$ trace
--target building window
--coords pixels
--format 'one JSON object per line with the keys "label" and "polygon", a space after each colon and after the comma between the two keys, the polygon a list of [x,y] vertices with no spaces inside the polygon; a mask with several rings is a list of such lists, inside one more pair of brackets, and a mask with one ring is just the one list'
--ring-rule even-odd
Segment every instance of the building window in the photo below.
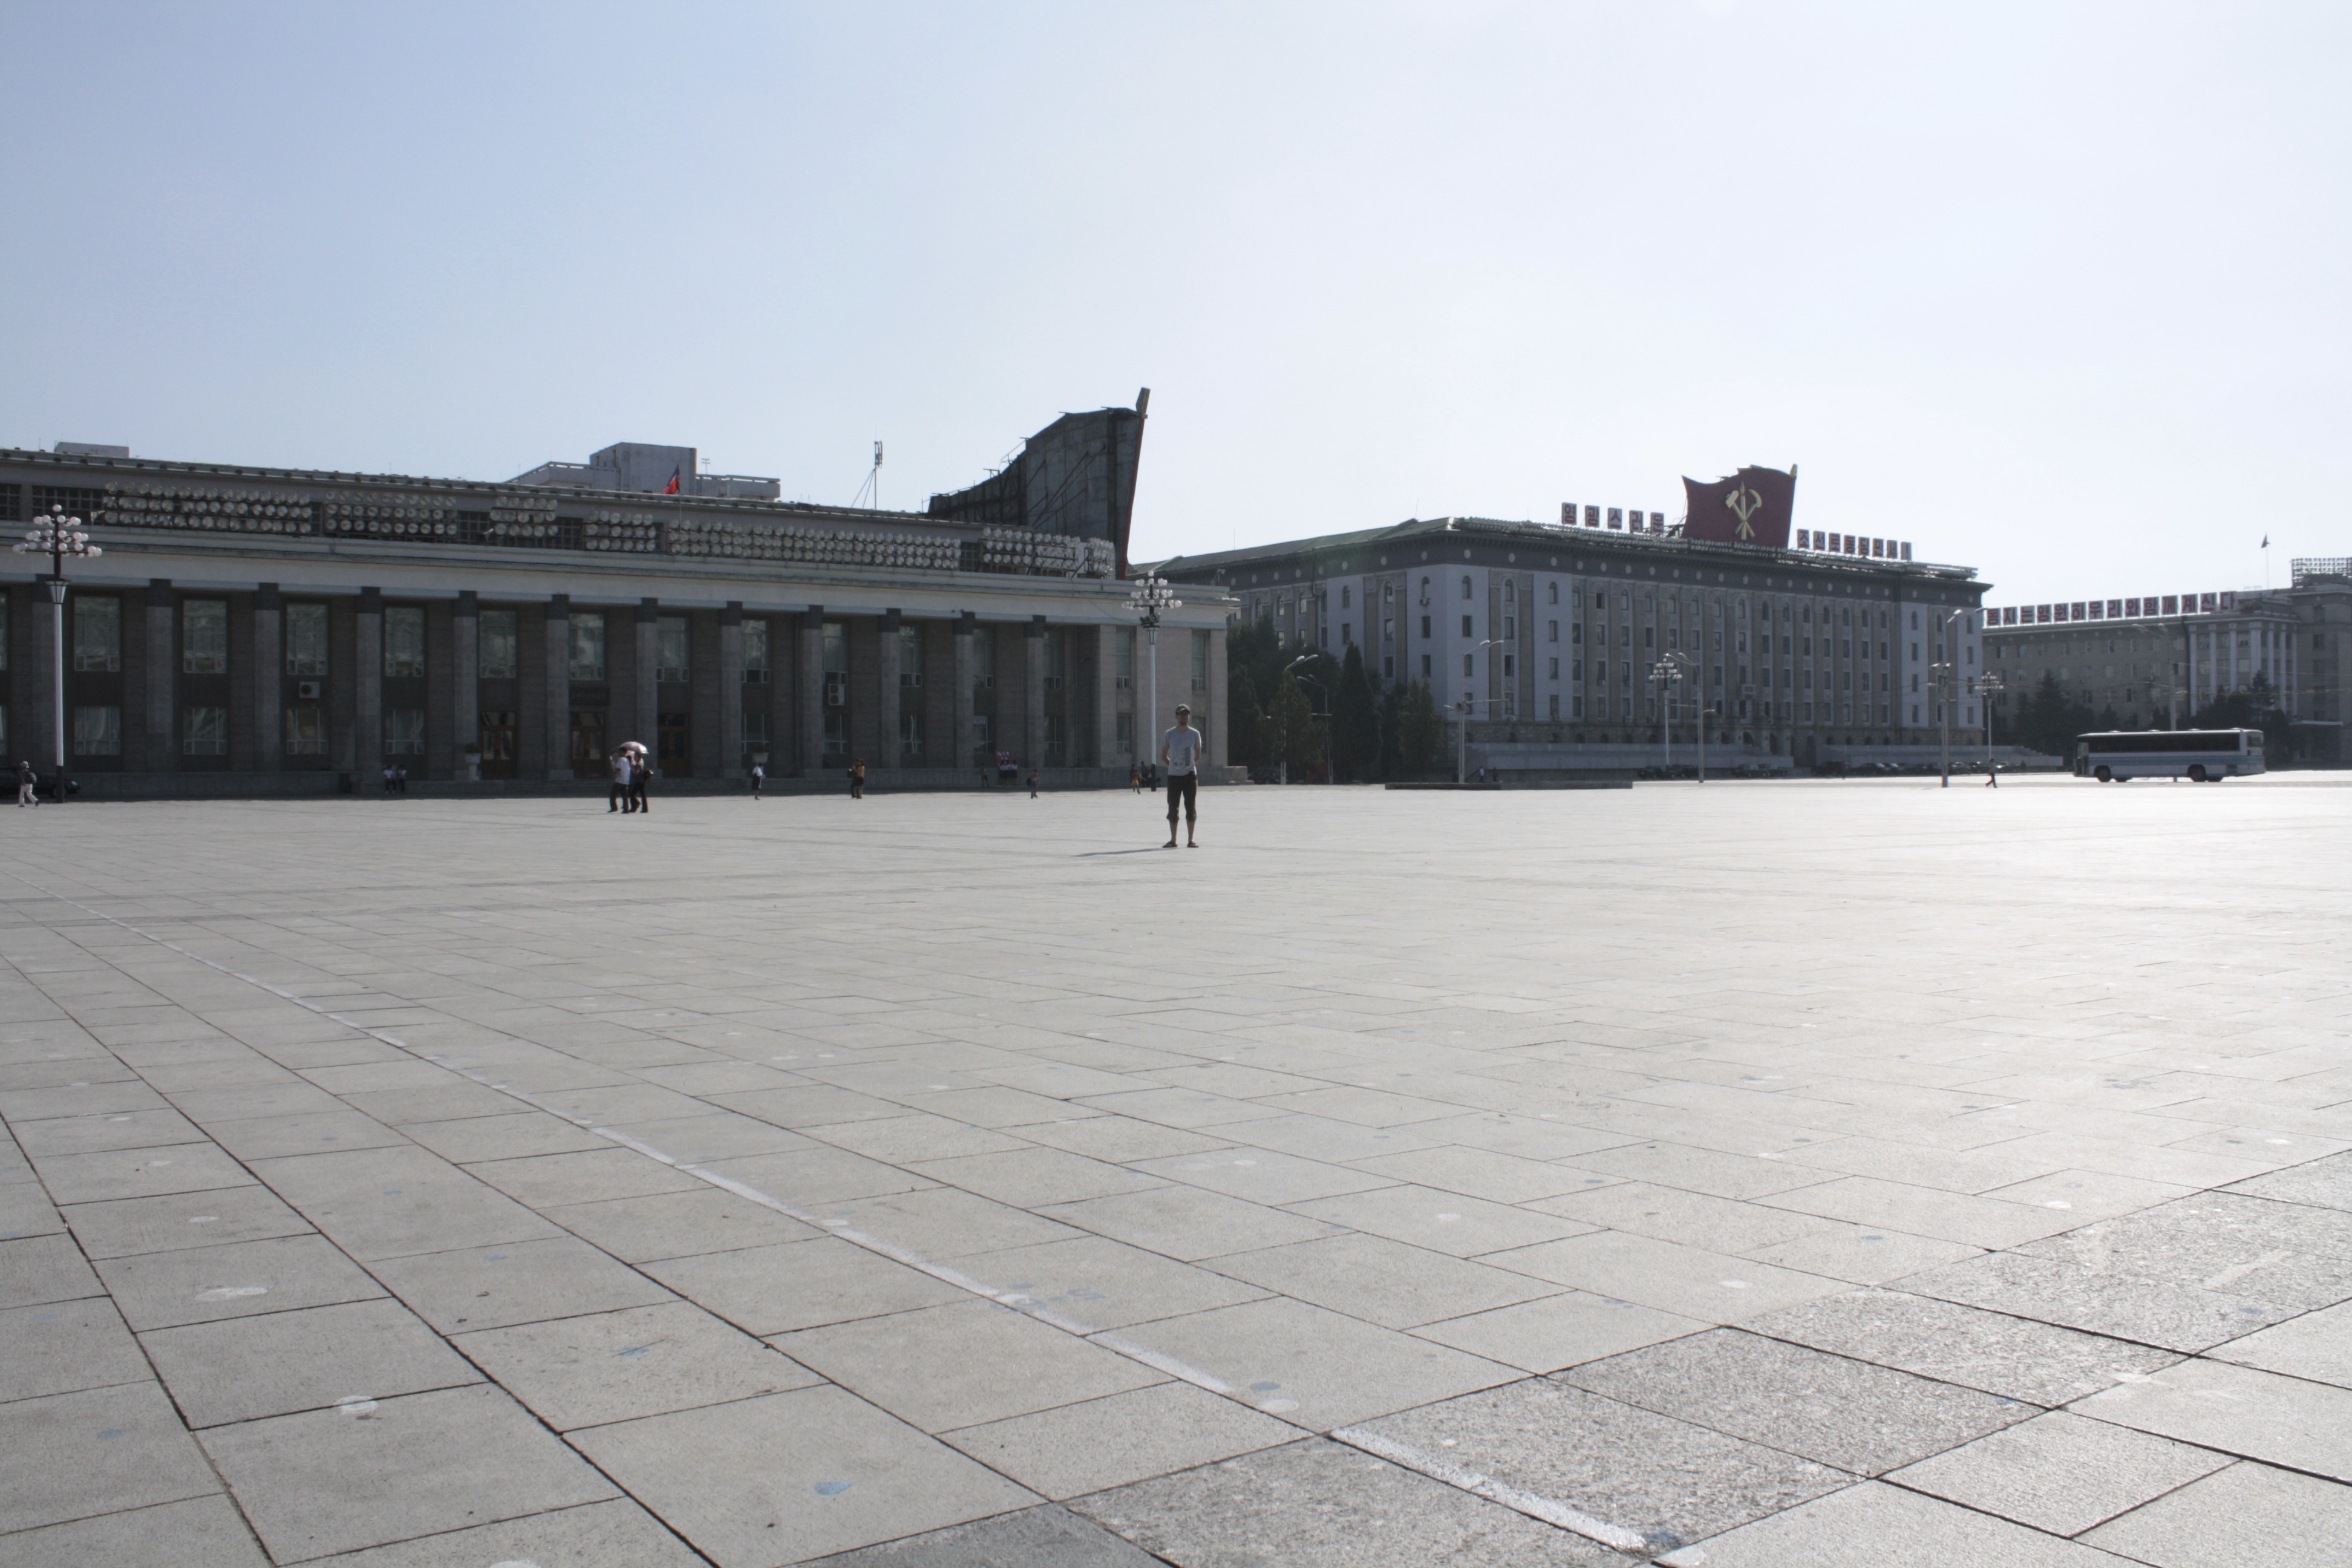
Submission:
{"label": "building window", "polygon": [[1432,679],[1432,656],[1424,653],[1421,658],[1421,676],[1425,680]]}
{"label": "building window", "polygon": [[1382,676],[1384,679],[1393,679],[1395,659],[1392,656],[1382,656]]}
{"label": "building window", "polygon": [[1340,595],[1341,605],[1342,609],[1351,607],[1352,602],[1350,587],[1343,585]]}
{"label": "building window", "polygon": [[[1559,584],[1554,582],[1548,584],[1548,604],[1557,605],[1559,602]],[[1552,717],[1557,718],[1556,710]]]}
{"label": "building window", "polygon": [[227,713],[226,709],[217,707],[189,707],[183,711],[183,754],[195,756],[225,756],[227,750]]}
{"label": "building window", "polygon": [[1341,626],[1341,640],[1343,647],[1352,645],[1352,623],[1343,622]]}
{"label": "building window", "polygon": [[1466,574],[1461,578],[1461,597],[1465,600],[1471,599],[1473,595],[1473,590],[1472,578]]}
{"label": "building window", "polygon": [[1203,629],[1192,632],[1191,647],[1191,677],[1192,689],[1194,694],[1202,694],[1208,691],[1210,641],[1211,634]]}
{"label": "building window", "polygon": [[192,600],[182,605],[183,673],[196,674],[224,674],[227,668],[227,605],[225,601]]}
{"label": "building window", "polygon": [[1517,640],[1516,616],[1506,616],[1504,619],[1503,637],[1507,640]]}
{"label": "building window", "polygon": [[898,683],[902,689],[911,689],[922,687],[925,658],[925,643],[923,626],[902,623],[899,631],[899,653]]}
{"label": "building window", "polygon": [[287,754],[296,756],[326,755],[327,741],[323,709],[315,705],[300,705],[285,708],[282,732]]}
{"label": "building window", "polygon": [[743,679],[745,684],[765,684],[771,679],[772,659],[769,622],[763,618],[744,621],[741,626],[743,654]]}
{"label": "building window", "polygon": [[1560,719],[1560,709],[1559,697],[1556,694],[1550,694],[1548,699],[1548,718],[1554,722]]}
{"label": "building window", "polygon": [[[0,594],[0,672],[8,669],[8,601],[5,594]],[[5,752],[5,737],[0,737],[0,752]],[[2324,646],[2324,641],[2315,640],[2315,646]]]}
{"label": "building window", "polygon": [[743,744],[746,752],[764,752],[769,746],[769,715],[764,712],[747,712],[743,716]]}
{"label": "building window", "polygon": [[[570,680],[601,682],[606,679],[606,635],[605,617],[602,613],[574,611],[569,617],[568,672]],[[600,760],[603,753],[599,751],[591,754],[591,760]]]}
{"label": "building window", "polygon": [[421,756],[425,750],[425,713],[423,709],[393,709],[384,711],[384,752],[389,756],[407,755]]}
{"label": "building window", "polygon": [[117,706],[77,706],[73,711],[73,753],[78,756],[118,756],[121,753],[121,709]]}
{"label": "building window", "polygon": [[384,675],[393,678],[422,677],[425,672],[425,611],[419,606],[392,606],[383,611]]}
{"label": "building window", "polygon": [[1556,620],[1548,621],[1547,640],[1552,643],[1558,643],[1559,639],[1559,623]]}
{"label": "building window", "polygon": [[1461,619],[1461,637],[1465,639],[1475,638],[1474,619],[1472,616],[1465,614]]}
{"label": "building window", "polygon": [[479,716],[478,743],[485,774],[488,776],[509,776],[516,759],[516,731],[515,716],[512,710],[483,710]]}
{"label": "building window", "polygon": [[[110,596],[77,595],[74,601],[73,668],[79,671],[119,671],[121,667],[121,599]],[[108,752],[92,754],[120,754],[119,736],[115,745]]]}
{"label": "building window", "polygon": [[1115,734],[1115,748],[1118,754],[1133,756],[1135,752],[1135,715],[1130,712],[1122,712],[1116,715]]}
{"label": "building window", "polygon": [[323,604],[289,604],[284,609],[287,674],[297,677],[322,677],[328,671],[328,609]]}
{"label": "building window", "polygon": [[1432,638],[1432,617],[1427,615],[1423,615],[1420,618],[1420,636],[1424,641]]}
{"label": "building window", "polygon": [[1064,715],[1049,713],[1045,716],[1045,765],[1062,766],[1065,761],[1066,729]]}
{"label": "building window", "polygon": [[606,713],[600,710],[571,710],[569,733],[570,761],[575,771],[601,769],[604,766],[607,752],[605,742]]}
{"label": "building window", "polygon": [[902,758],[919,761],[924,754],[923,716],[919,710],[908,710],[901,711],[899,718],[899,751]]}
{"label": "building window", "polygon": [[1381,637],[1383,646],[1392,646],[1394,639],[1394,617],[1382,617]]}
{"label": "building window", "polygon": [[518,612],[511,610],[488,610],[480,612],[478,618],[478,676],[484,679],[511,679],[516,678],[519,645]]}
{"label": "building window", "polygon": [[1133,629],[1121,628],[1116,631],[1114,640],[1115,689],[1130,690],[1134,689],[1136,635]]}
{"label": "building window", "polygon": [[1463,674],[1465,678],[1473,676],[1475,672],[1474,664],[1475,654],[1466,652],[1462,655],[1463,668]]}
{"label": "building window", "polygon": [[656,620],[656,677],[658,683],[681,684],[689,680],[688,625],[686,616],[660,616]]}
{"label": "building window", "polygon": [[1503,657],[1503,676],[1507,679],[1516,678],[1516,658],[1514,654],[1507,652]]}

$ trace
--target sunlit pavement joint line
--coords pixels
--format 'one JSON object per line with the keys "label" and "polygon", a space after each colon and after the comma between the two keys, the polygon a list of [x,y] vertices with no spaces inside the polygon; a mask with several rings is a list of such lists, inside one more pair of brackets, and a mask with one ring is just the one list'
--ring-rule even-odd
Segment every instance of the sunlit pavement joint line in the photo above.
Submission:
{"label": "sunlit pavement joint line", "polygon": [[1696,1568],[1706,1560],[1700,1548],[1681,1546],[1671,1538],[1652,1538],[1589,1516],[1562,1503],[1506,1485],[1482,1474],[1437,1458],[1410,1446],[1357,1428],[1343,1426],[1328,1433],[1332,1439],[1629,1555],[1643,1558],[1667,1568]]}
{"label": "sunlit pavement joint line", "polygon": [[[940,1280],[1106,1348],[1205,1391],[1246,1404],[1279,1420],[1292,1405],[1286,1401],[1254,1402],[1229,1383],[1169,1355],[1045,1309],[1020,1291],[999,1289],[884,1238],[802,1209],[727,1175],[677,1160],[674,1156],[631,1135],[568,1114],[538,1097],[436,1054],[418,1050],[397,1037],[334,1012],[260,978],[239,972],[128,922],[35,884],[13,871],[8,874],[49,897],[219,973],[267,992],[321,1017],[451,1072],[675,1170]],[[1620,1535],[1638,1542],[1641,1537],[1621,1531]],[[1560,1512],[1581,1520],[1584,1516],[1562,1509]],[[1614,1528],[1588,1521],[1601,1531]]]}

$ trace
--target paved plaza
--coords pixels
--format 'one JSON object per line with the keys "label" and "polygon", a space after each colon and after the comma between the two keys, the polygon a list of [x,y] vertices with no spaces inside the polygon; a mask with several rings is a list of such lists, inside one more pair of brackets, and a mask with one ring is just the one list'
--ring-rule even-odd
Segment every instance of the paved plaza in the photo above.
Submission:
{"label": "paved plaza", "polygon": [[352,1568],[1575,1568],[1649,1561],[1731,1568],[2311,1568],[2352,1558],[2352,1047],[2346,949],[2352,779],[2282,774],[2222,785],[1811,781],[1494,794],[1234,787],[1205,792],[1202,850],[1161,852],[1160,803],[1127,793],[662,799],[641,819],[588,799],[87,805],[12,811],[0,900],[0,1560],[14,1568],[334,1563]]}

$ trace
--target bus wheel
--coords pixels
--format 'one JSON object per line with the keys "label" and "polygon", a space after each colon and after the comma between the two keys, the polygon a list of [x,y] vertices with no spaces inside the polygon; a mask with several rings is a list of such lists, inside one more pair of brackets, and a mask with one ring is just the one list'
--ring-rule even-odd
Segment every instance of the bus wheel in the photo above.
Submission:
{"label": "bus wheel", "polygon": [[2098,782],[2105,783],[2112,782],[2111,769],[2105,765],[2101,765],[2095,770],[2095,775]]}
{"label": "bus wheel", "polygon": [[2188,771],[2188,777],[2194,782],[2207,782],[2208,776],[2205,767],[2201,764],[2193,764]]}

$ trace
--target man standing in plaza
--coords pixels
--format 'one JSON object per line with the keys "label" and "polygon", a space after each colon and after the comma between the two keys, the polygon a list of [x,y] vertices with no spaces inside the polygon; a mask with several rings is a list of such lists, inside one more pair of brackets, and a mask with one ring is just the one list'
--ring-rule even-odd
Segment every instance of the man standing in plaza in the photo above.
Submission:
{"label": "man standing in plaza", "polygon": [[16,773],[17,791],[17,805],[20,808],[29,804],[37,807],[40,804],[37,788],[37,779],[36,772],[28,760],[21,760]]}
{"label": "man standing in plaza", "polygon": [[1198,847],[1196,838],[1198,763],[1202,733],[1192,727],[1189,704],[1179,704],[1175,710],[1176,725],[1164,732],[1159,757],[1166,771],[1170,837],[1163,848],[1177,847],[1177,821],[1181,804],[1184,817],[1187,847]]}

